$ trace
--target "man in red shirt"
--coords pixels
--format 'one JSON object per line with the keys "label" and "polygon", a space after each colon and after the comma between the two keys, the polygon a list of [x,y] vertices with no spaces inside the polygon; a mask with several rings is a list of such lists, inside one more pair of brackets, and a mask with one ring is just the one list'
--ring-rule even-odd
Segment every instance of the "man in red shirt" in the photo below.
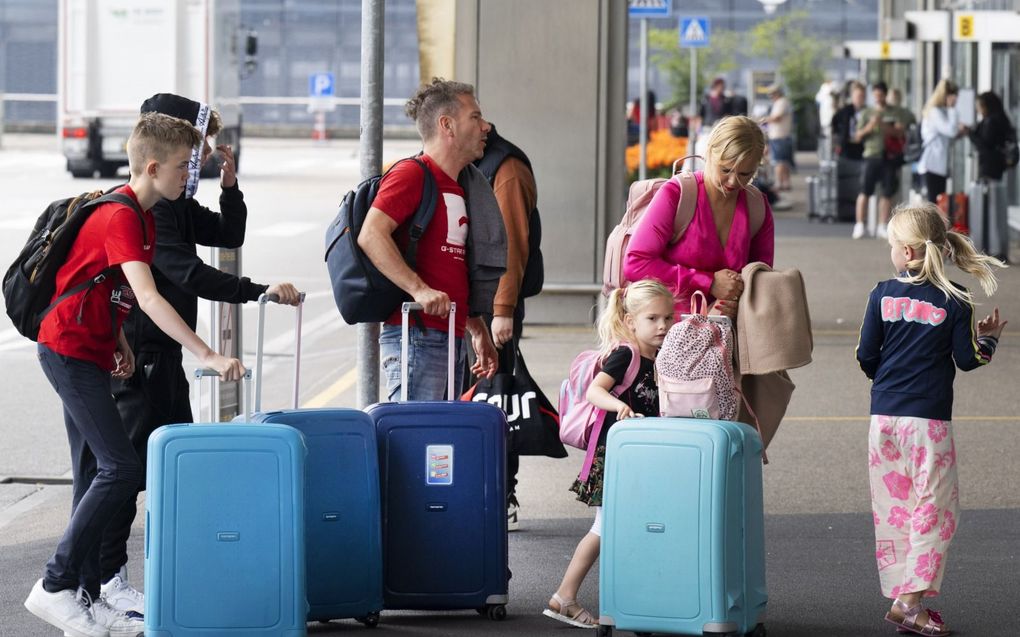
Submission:
{"label": "man in red shirt", "polygon": [[[496,353],[488,329],[480,316],[468,317],[469,279],[467,256],[469,220],[464,191],[456,179],[464,168],[483,155],[489,125],[483,118],[472,85],[438,79],[422,87],[408,102],[406,112],[416,123],[423,142],[422,162],[432,171],[439,193],[435,213],[418,244],[416,271],[410,268],[402,256],[402,248],[408,243],[405,222],[412,217],[422,196],[425,175],[416,162],[400,162],[385,175],[358,237],[359,246],[381,272],[425,308],[420,323],[411,327],[408,360],[408,400],[441,400],[446,397],[448,318],[451,302],[456,303],[456,354],[454,387],[460,391],[465,357],[463,337],[468,334],[478,359],[472,370],[476,375],[490,377],[496,372]],[[400,310],[388,318],[379,338],[381,364],[387,379],[388,400],[396,400],[400,391]]]}
{"label": "man in red shirt", "polygon": [[64,300],[42,319],[38,340],[38,355],[45,375],[62,400],[73,469],[73,502],[71,518],[55,552],[24,603],[29,612],[70,634],[89,637],[131,637],[144,633],[144,621],[136,614],[121,613],[100,597],[99,548],[106,525],[129,498],[133,499],[144,476],[138,457],[124,427],[111,392],[111,378],[128,378],[134,372],[134,358],[120,325],[135,303],[165,332],[193,353],[205,365],[218,371],[224,380],[238,380],[245,371],[240,361],[219,355],[203,342],[157,291],[150,270],[155,242],[155,225],[150,210],[161,198],[175,199],[184,191],[192,148],[202,142],[201,134],[189,122],[157,113],[142,116],[127,145],[132,179],[117,191],[133,200],[131,206],[113,202],[100,205],[84,223],[64,265],[58,270],[55,298],[81,281],[92,278],[112,266],[120,267],[98,284]]}

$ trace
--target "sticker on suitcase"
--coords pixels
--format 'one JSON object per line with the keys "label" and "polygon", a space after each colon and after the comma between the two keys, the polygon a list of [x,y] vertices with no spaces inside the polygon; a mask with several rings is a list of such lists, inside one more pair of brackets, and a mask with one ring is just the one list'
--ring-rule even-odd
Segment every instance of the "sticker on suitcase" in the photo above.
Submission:
{"label": "sticker on suitcase", "polygon": [[453,475],[454,447],[451,445],[429,445],[426,447],[427,475],[426,483],[431,486],[449,486],[453,484]]}

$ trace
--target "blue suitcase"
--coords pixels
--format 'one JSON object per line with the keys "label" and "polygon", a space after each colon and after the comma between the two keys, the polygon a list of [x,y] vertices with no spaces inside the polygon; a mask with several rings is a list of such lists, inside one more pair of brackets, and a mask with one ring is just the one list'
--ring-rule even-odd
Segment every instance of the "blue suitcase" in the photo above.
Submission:
{"label": "blue suitcase", "polygon": [[[382,505],[384,572],[384,603],[386,609],[475,609],[495,620],[505,619],[508,599],[508,556],[505,477],[507,425],[504,412],[489,403],[459,401],[377,403],[367,409],[377,428]],[[405,303],[403,312],[406,342],[407,313],[416,305]],[[454,308],[450,317],[452,334]],[[452,372],[453,351],[448,371]],[[454,396],[451,379],[449,393]],[[407,388],[406,375],[402,387]]]}
{"label": "blue suitcase", "polygon": [[717,634],[765,635],[762,623],[767,603],[765,563],[761,438],[753,428],[737,422],[674,418],[645,418],[617,423],[608,434],[603,506],[604,510],[600,566],[600,637],[612,635],[613,628],[639,632],[691,635]]}
{"label": "blue suitcase", "polygon": [[265,303],[272,297],[264,295],[259,300],[259,315],[255,373],[256,391],[254,422],[286,424],[297,429],[305,436],[308,453],[305,464],[305,525],[307,589],[310,620],[327,621],[331,619],[354,618],[369,627],[377,625],[382,607],[382,557],[378,457],[375,426],[371,418],[363,411],[354,409],[297,409],[300,365],[301,305],[297,313],[293,409],[260,412],[263,357]]}
{"label": "blue suitcase", "polygon": [[305,469],[305,526],[307,589],[310,620],[327,621],[331,619],[353,618],[369,627],[377,626],[383,605],[382,590],[382,556],[379,478],[375,427],[370,417],[363,411],[352,409],[305,409],[256,413],[253,422],[287,424],[304,434],[308,450]]}
{"label": "blue suitcase", "polygon": [[145,540],[145,624],[147,637],[296,637],[306,635],[305,551],[303,502],[305,448],[302,434],[289,426],[270,424],[214,424],[162,426],[149,437]]}

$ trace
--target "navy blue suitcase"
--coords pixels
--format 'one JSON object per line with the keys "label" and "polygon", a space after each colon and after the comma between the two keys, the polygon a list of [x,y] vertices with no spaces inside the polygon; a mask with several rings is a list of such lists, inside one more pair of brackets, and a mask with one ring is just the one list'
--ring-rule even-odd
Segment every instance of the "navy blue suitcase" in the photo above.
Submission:
{"label": "navy blue suitcase", "polygon": [[[384,604],[387,609],[441,610],[446,609],[475,609],[495,620],[505,619],[508,599],[508,556],[505,477],[507,425],[504,412],[489,403],[461,401],[404,401],[376,404],[367,409],[377,428],[382,508],[384,571]],[[407,302],[403,305],[404,345],[407,341],[407,312],[421,307]],[[450,333],[453,333],[453,307],[450,318]],[[455,396],[451,375],[449,395]],[[402,388],[407,387],[406,369]],[[453,351],[448,371],[452,372]]]}
{"label": "navy blue suitcase", "polygon": [[304,434],[308,453],[305,463],[305,529],[308,619],[322,621],[352,617],[369,627],[377,625],[382,607],[382,556],[378,459],[375,426],[371,418],[362,410],[337,408],[298,409],[301,342],[301,304],[297,308],[293,409],[261,412],[265,303],[273,297],[264,294],[260,299],[255,374],[256,385],[254,422],[286,424]]}

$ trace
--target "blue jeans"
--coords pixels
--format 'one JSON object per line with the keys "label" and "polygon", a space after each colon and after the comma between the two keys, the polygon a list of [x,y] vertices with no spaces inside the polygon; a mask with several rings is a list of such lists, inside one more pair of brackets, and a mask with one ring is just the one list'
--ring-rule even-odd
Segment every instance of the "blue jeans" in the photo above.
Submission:
{"label": "blue jeans", "polygon": [[[408,367],[408,400],[420,400],[433,401],[446,399],[448,374],[448,341],[447,332],[433,329],[425,329],[409,326]],[[379,338],[381,369],[386,378],[387,401],[400,400],[401,380],[401,362],[400,358],[401,326],[383,325]],[[465,363],[465,343],[463,338],[458,338],[455,345],[454,376],[454,388],[456,395],[448,398],[456,401],[462,391],[463,375]]]}
{"label": "blue jeans", "polygon": [[71,455],[73,474],[73,494],[71,519],[46,567],[44,583],[50,592],[82,587],[96,600],[100,592],[100,547],[105,529],[127,502],[134,499],[144,478],[144,471],[123,424],[112,395],[110,374],[91,362],[58,354],[44,345],[38,345],[38,357],[45,375],[62,400],[65,424]]}

